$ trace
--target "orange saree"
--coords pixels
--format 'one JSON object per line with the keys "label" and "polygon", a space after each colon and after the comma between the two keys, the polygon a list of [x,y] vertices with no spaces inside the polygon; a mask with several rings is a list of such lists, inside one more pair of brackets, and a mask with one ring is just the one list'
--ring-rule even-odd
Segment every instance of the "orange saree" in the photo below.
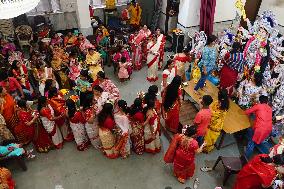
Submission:
{"label": "orange saree", "polygon": [[6,121],[7,127],[12,133],[13,135],[14,133],[14,129],[17,125],[19,121],[18,120],[15,109],[16,105],[13,98],[10,94],[6,94],[4,98],[2,99],[3,107],[2,115]]}
{"label": "orange saree", "polygon": [[[58,96],[52,97],[48,102],[53,109],[54,111],[55,116],[59,116],[63,114],[65,115],[65,110],[66,112],[65,105],[65,99],[59,95]],[[71,130],[68,124],[65,116],[61,118],[55,121],[55,122],[60,129],[62,133],[63,137],[65,141],[72,141],[74,138]]]}

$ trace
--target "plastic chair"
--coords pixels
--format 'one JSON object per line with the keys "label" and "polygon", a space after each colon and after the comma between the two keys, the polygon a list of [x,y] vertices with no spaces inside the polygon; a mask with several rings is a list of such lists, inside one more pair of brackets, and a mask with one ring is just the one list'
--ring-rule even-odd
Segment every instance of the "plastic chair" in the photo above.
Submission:
{"label": "plastic chair", "polygon": [[232,174],[236,174],[239,173],[242,168],[248,161],[245,156],[235,157],[227,157],[219,156],[212,169],[215,170],[216,167],[220,161],[222,162],[224,169],[224,174],[223,185],[224,187],[226,183],[229,178]]}

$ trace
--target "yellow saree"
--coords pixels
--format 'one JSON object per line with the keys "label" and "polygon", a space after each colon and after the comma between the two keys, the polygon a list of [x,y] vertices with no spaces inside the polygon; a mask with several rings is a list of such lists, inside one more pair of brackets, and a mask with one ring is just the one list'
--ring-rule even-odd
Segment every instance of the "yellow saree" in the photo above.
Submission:
{"label": "yellow saree", "polygon": [[214,145],[216,142],[223,128],[224,124],[224,120],[227,113],[227,111],[225,110],[220,110],[218,101],[215,101],[210,107],[212,114],[211,122],[209,126],[208,130],[205,136],[204,141],[206,142],[206,146],[204,147],[203,152],[208,153],[214,149]]}
{"label": "yellow saree", "polygon": [[102,66],[101,68],[101,63],[102,59],[101,58],[101,54],[97,52],[96,52],[92,55],[88,53],[86,57],[86,62],[89,68],[89,70],[91,73],[93,80],[96,80],[97,76],[97,74],[99,71],[103,71]]}

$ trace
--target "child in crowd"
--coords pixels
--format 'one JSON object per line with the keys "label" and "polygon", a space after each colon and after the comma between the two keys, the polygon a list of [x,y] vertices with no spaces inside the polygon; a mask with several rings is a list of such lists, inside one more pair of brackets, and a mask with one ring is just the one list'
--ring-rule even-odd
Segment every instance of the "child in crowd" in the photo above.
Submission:
{"label": "child in crowd", "polygon": [[125,80],[130,78],[130,73],[129,75],[128,67],[131,66],[131,63],[126,61],[126,58],[124,57],[122,57],[120,62],[119,63],[119,67],[118,78],[119,78],[121,82],[125,81]]}
{"label": "child in crowd", "polygon": [[204,141],[204,137],[206,133],[211,120],[212,113],[209,107],[210,105],[213,101],[212,97],[209,95],[204,95],[202,98],[201,104],[202,106],[201,110],[199,111],[195,117],[194,122],[194,123],[197,127],[197,141],[200,147],[202,145]]}

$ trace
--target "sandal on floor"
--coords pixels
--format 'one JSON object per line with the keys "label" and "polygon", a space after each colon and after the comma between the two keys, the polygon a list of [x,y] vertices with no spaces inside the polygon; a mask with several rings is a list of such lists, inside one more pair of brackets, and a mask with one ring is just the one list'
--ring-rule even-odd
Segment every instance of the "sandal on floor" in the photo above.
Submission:
{"label": "sandal on floor", "polygon": [[193,189],[197,189],[200,183],[198,178],[197,177],[194,181],[193,185]]}
{"label": "sandal on floor", "polygon": [[27,158],[30,159],[34,159],[36,156],[35,155],[30,153],[30,154],[27,155]]}
{"label": "sandal on floor", "polygon": [[199,169],[203,172],[209,172],[213,170],[211,167],[208,167],[204,166],[206,167],[202,167]]}
{"label": "sandal on floor", "polygon": [[185,184],[185,179],[179,178],[177,178],[180,183]]}

